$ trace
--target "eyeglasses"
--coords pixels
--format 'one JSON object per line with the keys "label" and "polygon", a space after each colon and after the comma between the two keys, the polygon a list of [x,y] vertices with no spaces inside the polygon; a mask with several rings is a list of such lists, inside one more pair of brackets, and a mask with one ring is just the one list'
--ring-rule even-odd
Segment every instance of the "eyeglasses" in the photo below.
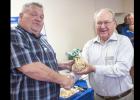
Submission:
{"label": "eyeglasses", "polygon": [[109,26],[113,21],[103,21],[105,22],[100,21],[96,23],[98,24],[96,25],[101,26],[103,23],[105,26]]}

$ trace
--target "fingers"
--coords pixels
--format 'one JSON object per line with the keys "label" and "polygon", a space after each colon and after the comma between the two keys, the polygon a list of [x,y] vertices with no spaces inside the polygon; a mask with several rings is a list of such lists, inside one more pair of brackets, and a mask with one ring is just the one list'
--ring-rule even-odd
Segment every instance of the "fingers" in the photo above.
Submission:
{"label": "fingers", "polygon": [[72,68],[73,63],[74,65],[74,60],[69,60],[69,62],[68,60],[66,64],[65,62],[65,66],[67,66],[67,69],[71,70]]}
{"label": "fingers", "polygon": [[87,66],[83,69],[78,71],[73,70],[74,73],[78,75],[88,74],[88,73],[92,72],[92,67],[88,65],[85,65]]}
{"label": "fingers", "polygon": [[80,74],[85,74],[85,73],[88,68],[88,66],[86,64],[82,65],[78,64],[80,65],[74,64],[73,64],[72,68],[72,72],[74,72],[76,74],[82,75]]}
{"label": "fingers", "polygon": [[75,60],[74,64],[72,66],[72,71],[75,72],[75,73],[85,69],[87,67],[86,64],[85,60],[80,57],[77,57],[73,60]]}
{"label": "fingers", "polygon": [[74,72],[75,74],[80,75],[87,74],[87,71],[86,70],[82,70],[80,71]]}
{"label": "fingers", "polygon": [[67,65],[72,66],[74,64],[74,60],[69,60],[67,63]]}
{"label": "fingers", "polygon": [[74,80],[72,76],[67,76],[64,80],[63,84],[61,84],[61,87],[67,89],[71,89],[72,88],[74,84]]}

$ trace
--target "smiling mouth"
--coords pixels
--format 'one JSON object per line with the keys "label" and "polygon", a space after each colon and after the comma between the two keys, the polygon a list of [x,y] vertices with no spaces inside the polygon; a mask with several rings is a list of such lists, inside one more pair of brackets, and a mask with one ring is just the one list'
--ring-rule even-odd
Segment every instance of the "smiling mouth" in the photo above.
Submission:
{"label": "smiling mouth", "polygon": [[36,26],[42,26],[38,23],[35,23]]}
{"label": "smiling mouth", "polygon": [[108,32],[106,31],[99,31],[102,33]]}

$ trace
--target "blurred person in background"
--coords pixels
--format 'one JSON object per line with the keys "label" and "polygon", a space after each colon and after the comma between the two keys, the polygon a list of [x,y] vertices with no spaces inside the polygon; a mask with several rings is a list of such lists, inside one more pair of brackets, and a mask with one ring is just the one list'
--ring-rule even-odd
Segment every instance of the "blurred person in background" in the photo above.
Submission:
{"label": "blurred person in background", "polygon": [[53,49],[46,39],[46,38],[42,37],[41,33],[40,33],[44,24],[44,20],[43,7],[40,3],[32,2],[24,5],[22,10],[19,16],[19,22],[17,26],[15,29],[11,29],[11,58],[10,85],[11,89],[10,92],[11,96],[11,100],[59,100],[60,86],[66,89],[70,89],[74,83],[73,79],[64,75],[59,74],[58,71],[59,67],[62,69],[70,69],[73,63],[73,61],[68,62],[64,63],[58,64],[56,57],[56,55]]}
{"label": "blurred person in background", "polygon": [[134,25],[134,14],[132,13],[128,13],[124,18],[124,23],[117,25],[116,29],[119,34],[124,34],[128,29],[129,31],[129,25]]}
{"label": "blurred person in background", "polygon": [[129,13],[127,16],[127,23],[130,25],[134,25],[134,13]]}
{"label": "blurred person in background", "polygon": [[[127,23],[125,27],[122,27],[120,34],[124,35],[128,37],[130,38],[128,39],[130,39],[132,44],[134,45],[134,14],[132,13],[128,13],[125,18],[126,18],[126,21]],[[119,27],[119,26],[118,25],[118,27]]]}
{"label": "blurred person in background", "polygon": [[133,84],[132,79],[130,75],[130,70],[133,65],[134,50],[129,38],[123,35],[117,34],[116,29],[116,24],[115,13],[110,9],[106,8],[100,10],[95,13],[94,18],[95,30],[97,35],[98,36],[93,39],[89,40],[85,45],[82,51],[82,55],[85,60],[87,60],[88,64],[86,64],[87,67],[81,71],[74,71],[75,73],[79,75],[88,74],[89,82],[90,86],[94,89],[95,96],[95,100],[134,100],[134,95],[132,91],[133,87]]}
{"label": "blurred person in background", "polygon": [[133,46],[134,46],[134,24],[130,24],[129,27],[129,29],[123,34],[121,35],[124,35],[128,37],[129,37],[130,40]]}
{"label": "blurred person in background", "polygon": [[124,32],[124,31],[130,29],[128,27],[127,14],[124,18],[124,22],[120,24],[117,25],[116,29],[119,34],[125,33]]}
{"label": "blurred person in background", "polygon": [[125,17],[124,19],[124,23],[122,24],[117,25],[116,29],[118,32],[118,33],[126,36],[129,37],[129,38],[134,46],[134,14],[132,13],[128,13]]}

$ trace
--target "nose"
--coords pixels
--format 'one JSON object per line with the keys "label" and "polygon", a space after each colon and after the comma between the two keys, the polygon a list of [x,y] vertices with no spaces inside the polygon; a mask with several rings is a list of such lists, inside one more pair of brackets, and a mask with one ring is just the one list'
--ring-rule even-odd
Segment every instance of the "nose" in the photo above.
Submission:
{"label": "nose", "polygon": [[104,28],[106,26],[105,23],[103,23],[99,26],[102,28]]}
{"label": "nose", "polygon": [[41,21],[43,20],[41,16],[37,16],[35,19],[35,20],[40,22]]}

